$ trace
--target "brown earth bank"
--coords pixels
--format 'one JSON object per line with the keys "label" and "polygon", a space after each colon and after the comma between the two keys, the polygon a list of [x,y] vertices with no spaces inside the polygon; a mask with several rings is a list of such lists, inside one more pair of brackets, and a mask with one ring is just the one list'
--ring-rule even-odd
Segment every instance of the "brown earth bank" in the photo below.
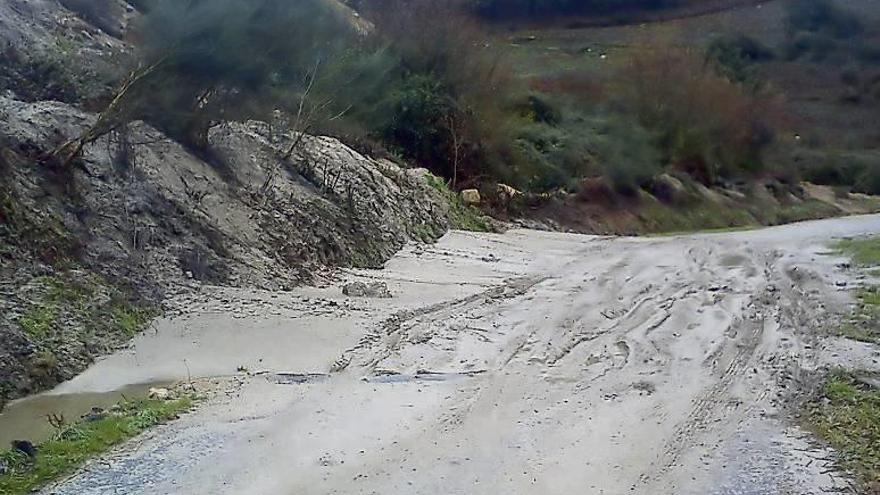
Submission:
{"label": "brown earth bank", "polygon": [[524,196],[512,204],[491,205],[487,208],[495,216],[526,227],[589,234],[616,235],[639,235],[706,230],[750,228],[783,224],[831,217],[880,212],[880,198],[809,183],[785,185],[773,180],[750,183],[738,188],[708,188],[684,178],[680,179],[662,175],[659,180],[666,184],[674,184],[674,189],[665,188],[652,194],[646,190],[633,197],[620,196],[601,188],[588,193]]}

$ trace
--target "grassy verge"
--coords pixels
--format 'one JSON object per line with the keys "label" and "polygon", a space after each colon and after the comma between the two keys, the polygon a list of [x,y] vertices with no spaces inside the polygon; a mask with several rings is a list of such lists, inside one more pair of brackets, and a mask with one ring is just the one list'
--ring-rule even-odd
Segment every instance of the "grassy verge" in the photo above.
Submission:
{"label": "grassy verge", "polygon": [[427,178],[429,185],[440,193],[446,200],[449,206],[449,215],[452,228],[462,230],[480,232],[487,232],[491,230],[483,214],[477,209],[464,204],[459,196],[455,191],[451,190],[444,180],[440,178],[429,174]]}
{"label": "grassy verge", "polygon": [[16,451],[10,451],[0,454],[0,465],[5,465],[6,474],[0,475],[0,493],[7,495],[18,495],[30,493],[73,472],[89,459],[101,454],[155,425],[174,419],[192,406],[192,398],[185,397],[177,400],[169,401],[146,400],[121,402],[102,419],[86,421],[61,429],[54,438],[38,446],[38,452],[34,459]]}
{"label": "grassy verge", "polygon": [[849,255],[852,259],[854,263],[863,268],[871,268],[880,266],[880,237],[873,237],[864,239],[849,239],[838,242],[835,247],[838,252]]}
{"label": "grassy verge", "polygon": [[808,406],[808,419],[811,427],[818,436],[828,442],[839,454],[840,467],[855,474],[866,493],[871,494],[880,493],[880,390],[860,382],[850,375],[842,372],[836,372],[831,375],[824,387],[822,397]]}
{"label": "grassy verge", "polygon": [[[858,303],[850,318],[840,326],[838,333],[845,337],[864,342],[880,343],[880,287],[873,286],[860,289],[857,295]],[[836,252],[850,256],[856,266],[862,269],[875,271],[880,264],[880,237],[872,237],[870,238],[840,241],[835,247]]]}

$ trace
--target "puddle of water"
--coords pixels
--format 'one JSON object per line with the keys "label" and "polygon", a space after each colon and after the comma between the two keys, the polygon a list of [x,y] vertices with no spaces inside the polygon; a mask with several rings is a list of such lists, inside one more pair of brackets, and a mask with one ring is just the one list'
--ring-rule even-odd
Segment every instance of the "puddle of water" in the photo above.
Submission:
{"label": "puddle of water", "polygon": [[387,384],[402,383],[406,383],[415,381],[428,382],[443,382],[456,381],[474,377],[485,372],[484,369],[470,372],[430,372],[420,371],[413,375],[389,373],[364,379],[369,383]]}
{"label": "puddle of water", "polygon": [[47,419],[50,414],[64,417],[67,423],[74,423],[94,408],[108,409],[124,398],[136,399],[145,398],[151,387],[160,387],[167,384],[155,384],[130,385],[117,391],[106,393],[93,393],[59,394],[46,393],[19,400],[11,403],[0,413],[0,450],[5,450],[13,440],[26,440],[37,443],[50,439],[55,431]]}
{"label": "puddle of water", "polygon": [[279,373],[270,376],[269,379],[280,385],[295,385],[324,382],[329,380],[330,376],[327,374],[314,374]]}

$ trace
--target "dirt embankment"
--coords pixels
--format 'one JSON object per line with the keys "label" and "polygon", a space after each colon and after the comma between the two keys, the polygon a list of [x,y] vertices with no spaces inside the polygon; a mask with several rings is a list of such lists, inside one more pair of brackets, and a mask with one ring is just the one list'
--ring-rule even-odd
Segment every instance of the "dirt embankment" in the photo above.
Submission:
{"label": "dirt embankment", "polygon": [[309,137],[289,162],[278,159],[291,136],[273,135],[268,125],[257,123],[223,125],[212,133],[210,164],[146,125],[135,124],[124,132],[108,136],[88,148],[81,165],[64,171],[41,165],[38,158],[65,137],[78,134],[95,116],[55,102],[30,103],[0,97],[0,277],[4,281],[0,330],[0,403],[71,378],[97,356],[130,338],[152,317],[158,305],[169,295],[207,284],[282,290],[304,282],[320,281],[323,266],[378,267],[410,239],[432,241],[444,233],[451,223],[448,196],[424,170],[404,169],[391,162],[366,158],[331,138]]}

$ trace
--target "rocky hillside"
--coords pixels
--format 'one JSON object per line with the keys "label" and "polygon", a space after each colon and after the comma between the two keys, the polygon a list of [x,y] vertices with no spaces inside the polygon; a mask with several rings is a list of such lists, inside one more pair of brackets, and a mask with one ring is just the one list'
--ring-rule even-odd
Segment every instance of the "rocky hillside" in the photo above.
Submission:
{"label": "rocky hillside", "polygon": [[392,162],[364,157],[334,139],[307,136],[290,161],[278,159],[290,145],[291,136],[274,135],[265,123],[225,124],[212,132],[210,157],[197,157],[143,123],[110,135],[87,148],[82,162],[69,170],[45,165],[40,159],[65,137],[78,134],[96,117],[60,102],[26,102],[0,97],[0,277],[3,281],[0,320],[0,395],[3,401],[55,384],[82,369],[94,357],[125,341],[149,319],[168,292],[194,289],[201,283],[278,289],[316,280],[324,266],[379,266],[409,239],[433,241],[451,225],[450,195],[424,170],[402,168]]}

